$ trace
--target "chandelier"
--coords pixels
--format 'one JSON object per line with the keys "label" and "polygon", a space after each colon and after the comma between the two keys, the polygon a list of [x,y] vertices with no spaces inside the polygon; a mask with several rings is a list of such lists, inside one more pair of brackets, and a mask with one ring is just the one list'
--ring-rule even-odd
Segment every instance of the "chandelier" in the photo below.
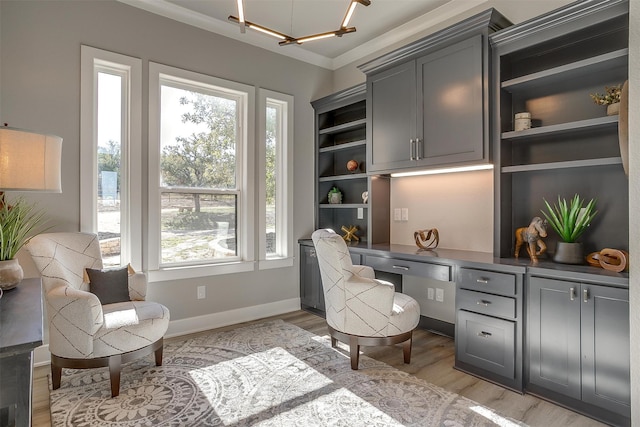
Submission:
{"label": "chandelier", "polygon": [[315,34],[297,38],[279,32],[249,21],[245,19],[243,0],[237,0],[238,13],[238,17],[229,15],[228,20],[235,23],[239,24],[240,30],[244,34],[246,27],[255,30],[276,38],[280,40],[279,45],[283,46],[295,44],[301,44],[307,42],[336,36],[340,37],[345,34],[355,32],[357,28],[348,26],[357,5],[370,6],[371,0],[349,0],[349,5],[344,18],[338,30]]}

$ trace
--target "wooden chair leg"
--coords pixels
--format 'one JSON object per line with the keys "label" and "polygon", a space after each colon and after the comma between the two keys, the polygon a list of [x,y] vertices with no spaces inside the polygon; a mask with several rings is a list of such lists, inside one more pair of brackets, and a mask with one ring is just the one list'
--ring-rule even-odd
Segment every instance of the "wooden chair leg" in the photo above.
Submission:
{"label": "wooden chair leg", "polygon": [[412,346],[412,335],[408,340],[403,343],[403,349],[404,361],[405,365],[410,363]]}
{"label": "wooden chair leg", "polygon": [[111,389],[111,393],[112,397],[116,397],[119,395],[120,383],[121,361],[121,355],[115,355],[110,357],[109,358],[109,366]]}
{"label": "wooden chair leg", "polygon": [[54,390],[59,389],[61,385],[61,381],[62,367],[56,366],[52,361],[51,365],[52,383],[52,385]]}
{"label": "wooden chair leg", "polygon": [[331,345],[334,349],[337,345],[337,339],[333,337],[331,337]]}
{"label": "wooden chair leg", "polygon": [[155,353],[155,362],[156,366],[162,366],[163,352],[163,346],[161,346],[161,347],[156,350],[155,349],[154,355]]}
{"label": "wooden chair leg", "polygon": [[359,347],[357,338],[353,336],[351,336],[349,345],[350,347],[350,351],[351,369],[354,370],[358,370],[359,360]]}

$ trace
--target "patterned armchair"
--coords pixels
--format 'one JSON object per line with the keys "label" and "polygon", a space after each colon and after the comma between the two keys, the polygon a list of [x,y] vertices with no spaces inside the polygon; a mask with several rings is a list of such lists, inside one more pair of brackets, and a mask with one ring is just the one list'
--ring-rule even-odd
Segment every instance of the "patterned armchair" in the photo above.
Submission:
{"label": "patterned armchair", "polygon": [[89,285],[83,280],[85,268],[99,269],[103,268],[98,238],[95,234],[81,233],[48,233],[33,237],[26,247],[41,273],[49,325],[49,349],[51,353],[51,366],[53,389],[60,388],[62,368],[84,368],[109,367],[112,398],[119,394],[121,364],[154,353],[157,367],[162,365],[163,338],[169,324],[169,309],[158,303],[145,301],[147,281],[143,272],[127,276],[130,301],[102,305],[97,296],[89,292]]}
{"label": "patterned armchair", "polygon": [[312,237],[319,262],[326,309],[326,318],[333,346],[339,341],[350,344],[351,369],[358,370],[359,346],[373,346],[403,343],[404,363],[410,363],[413,330],[417,327],[420,316],[419,304],[411,296],[394,292],[394,285],[388,282],[375,279],[373,268],[366,266],[353,266],[350,255],[344,240],[332,230],[321,229],[314,232]]}

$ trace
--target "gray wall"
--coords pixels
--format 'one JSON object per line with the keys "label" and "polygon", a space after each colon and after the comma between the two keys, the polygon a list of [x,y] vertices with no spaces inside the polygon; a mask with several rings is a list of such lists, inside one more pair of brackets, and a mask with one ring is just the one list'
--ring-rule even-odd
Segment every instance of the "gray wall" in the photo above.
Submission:
{"label": "gray wall", "polygon": [[[0,2],[1,18],[1,120],[12,126],[55,134],[63,137],[63,194],[25,194],[30,200],[37,201],[56,225],[54,231],[75,231],[79,229],[80,142],[80,45],[84,44],[140,58],[143,62],[143,102],[148,96],[148,60],[293,95],[295,105],[294,238],[309,236],[313,227],[313,162],[313,110],[308,102],[331,90],[332,76],[330,71],[263,50],[180,23],[113,1],[4,1]],[[173,320],[291,299],[299,297],[297,261],[293,267],[248,273],[151,284],[149,297],[168,306]],[[143,153],[147,153],[148,109],[144,102],[143,113]],[[29,258],[23,254],[19,258],[28,275],[35,274]],[[207,299],[196,300],[196,285],[207,285]],[[143,189],[147,183],[146,163],[143,168]],[[146,198],[143,202],[143,219],[147,215]]]}

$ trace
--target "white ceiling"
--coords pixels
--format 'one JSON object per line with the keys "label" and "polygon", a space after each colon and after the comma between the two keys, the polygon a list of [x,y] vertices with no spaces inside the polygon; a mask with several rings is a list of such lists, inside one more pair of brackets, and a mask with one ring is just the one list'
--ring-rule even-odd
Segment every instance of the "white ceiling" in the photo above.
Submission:
{"label": "white ceiling", "polygon": [[[306,43],[301,45],[279,46],[277,39],[248,29],[243,35],[237,25],[227,20],[228,16],[238,14],[236,0],[118,0],[124,3],[185,23],[329,69],[336,69],[399,41],[483,3],[489,0],[371,0],[369,7],[358,4],[349,26],[356,26],[357,31],[339,38],[335,37]],[[244,0],[245,16],[247,20],[291,36],[299,38],[307,35],[338,30],[349,5],[349,0]]]}

